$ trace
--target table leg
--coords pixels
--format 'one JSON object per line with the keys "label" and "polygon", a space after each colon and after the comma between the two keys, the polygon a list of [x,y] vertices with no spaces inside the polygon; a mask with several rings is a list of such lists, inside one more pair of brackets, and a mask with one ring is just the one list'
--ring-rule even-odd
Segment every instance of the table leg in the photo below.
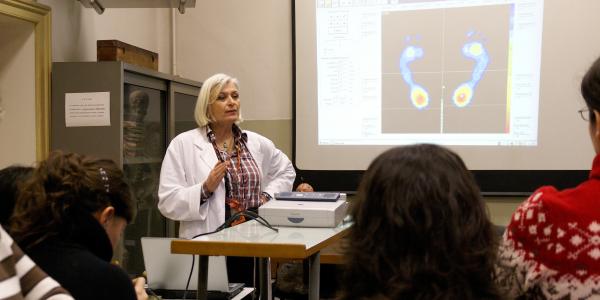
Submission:
{"label": "table leg", "polygon": [[209,256],[207,256],[199,255],[198,262],[198,276],[197,281],[198,279],[197,292],[197,299],[199,300],[203,300],[207,299],[207,284],[208,266]]}
{"label": "table leg", "polygon": [[308,257],[309,263],[309,275],[308,300],[319,300],[320,276],[320,251]]}
{"label": "table leg", "polygon": [[272,300],[271,277],[270,258],[258,258],[259,268],[259,291],[261,300]]}

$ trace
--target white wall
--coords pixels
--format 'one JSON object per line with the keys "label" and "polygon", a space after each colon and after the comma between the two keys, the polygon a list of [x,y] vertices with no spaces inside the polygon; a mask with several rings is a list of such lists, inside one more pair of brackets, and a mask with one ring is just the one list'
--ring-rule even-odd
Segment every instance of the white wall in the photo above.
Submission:
{"label": "white wall", "polygon": [[0,15],[0,41],[11,41],[10,43],[0,42],[0,169],[13,164],[21,164],[30,165],[36,160],[36,146],[35,131],[36,127],[35,106],[35,73],[34,56],[35,52],[34,43],[34,28],[32,23]]}
{"label": "white wall", "polygon": [[[223,72],[239,78],[241,85],[244,118],[248,120],[290,120],[292,112],[291,0],[220,0],[216,1],[196,1],[196,7],[187,9],[185,14],[175,13],[176,35],[176,75],[195,80],[202,81],[214,73]],[[107,8],[101,16],[92,9],[83,7],[77,0],[39,0],[38,2],[52,7],[53,61],[96,61],[96,39],[115,39],[159,53],[159,71],[172,74],[171,27],[172,10],[164,8],[143,8],[127,9]]]}
{"label": "white wall", "polygon": [[[175,13],[177,75],[200,81],[217,72],[224,72],[240,78],[244,116],[246,120],[290,120],[292,112],[291,0],[215,0],[207,1],[197,0],[195,8],[187,9],[185,14]],[[159,72],[171,73],[171,9],[107,9],[103,15],[97,15],[95,11],[84,7],[77,0],[38,0],[52,8],[53,61],[96,61],[96,39],[117,39],[159,53]],[[486,198],[494,223],[507,224],[511,213],[523,199],[519,198]],[[0,50],[0,71],[7,62],[18,68],[9,72],[13,80],[18,72],[33,72],[33,62],[15,57],[6,56]],[[6,91],[5,86],[16,86],[14,90],[31,94],[15,96],[19,99],[33,98],[33,86],[24,85],[22,80],[7,81],[7,76],[0,77],[0,91]],[[32,146],[19,149],[23,154],[31,157],[20,162],[29,163],[35,159],[34,146],[34,135],[9,134],[10,139],[25,138],[30,140]],[[18,109],[24,112],[23,118],[33,118],[34,105],[20,101]],[[6,152],[6,133],[2,132],[2,123],[0,123],[0,155]],[[20,127],[18,132],[33,132],[33,129]],[[0,168],[7,163],[0,161]],[[27,43],[33,44],[31,37]],[[0,45],[13,45],[13,42]],[[25,52],[18,55],[30,55]]]}
{"label": "white wall", "polygon": [[52,35],[53,45],[52,54],[54,62],[69,61],[96,61],[96,40],[103,40],[114,39],[155,52],[159,54],[159,72],[171,73],[172,58],[171,53],[171,9],[163,8],[107,8],[103,14],[99,15],[92,9],[83,7],[77,0],[41,0],[37,2],[50,6],[52,10]]}
{"label": "white wall", "polygon": [[291,0],[220,0],[218,1],[196,1],[196,7],[186,10],[185,14],[176,14],[176,47],[177,73],[183,77],[201,81],[216,73],[225,73],[239,78],[243,115],[246,120],[272,120],[291,119],[292,111],[292,54],[291,27]]}

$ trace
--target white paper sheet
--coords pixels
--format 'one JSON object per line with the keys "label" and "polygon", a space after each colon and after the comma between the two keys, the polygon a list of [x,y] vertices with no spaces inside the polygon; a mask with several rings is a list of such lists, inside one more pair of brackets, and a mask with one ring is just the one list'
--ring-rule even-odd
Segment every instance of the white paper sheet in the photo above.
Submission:
{"label": "white paper sheet", "polygon": [[66,127],[100,126],[110,126],[110,92],[95,92],[91,93],[65,93],[65,119]]}

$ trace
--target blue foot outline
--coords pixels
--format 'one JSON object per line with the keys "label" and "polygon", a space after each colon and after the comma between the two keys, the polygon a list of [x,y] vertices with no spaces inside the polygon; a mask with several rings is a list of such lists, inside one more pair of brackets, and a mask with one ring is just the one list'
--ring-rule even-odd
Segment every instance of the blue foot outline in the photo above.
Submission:
{"label": "blue foot outline", "polygon": [[[413,106],[420,110],[425,109],[429,104],[429,97],[428,93],[426,89],[420,85],[414,82],[412,76],[412,72],[408,65],[415,60],[420,59],[424,56],[424,52],[423,48],[411,45],[408,45],[402,52],[400,57],[399,66],[400,70],[403,80],[407,83],[410,88],[409,97]],[[406,37],[406,41],[410,41],[410,37]]]}
{"label": "blue foot outline", "polygon": [[[482,78],[485,71],[489,63],[489,56],[483,43],[479,41],[471,41],[464,44],[462,49],[462,53],[466,58],[474,60],[475,64],[471,78],[471,80],[461,84],[455,89],[452,98],[453,102],[457,107],[462,108],[468,106],[473,98],[474,90],[477,85]],[[472,31],[466,34],[470,38],[475,34]]]}

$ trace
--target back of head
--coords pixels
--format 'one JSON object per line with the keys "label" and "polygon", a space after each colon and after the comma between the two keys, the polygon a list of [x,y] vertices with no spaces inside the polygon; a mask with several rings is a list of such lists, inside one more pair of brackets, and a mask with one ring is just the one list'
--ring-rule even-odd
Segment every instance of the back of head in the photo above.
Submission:
{"label": "back of head", "polygon": [[595,117],[592,110],[600,111],[600,56],[590,67],[585,75],[582,80],[581,87],[581,92],[583,97],[590,112],[590,121],[595,122]]}
{"label": "back of head", "polygon": [[355,200],[351,205],[350,212],[354,222],[349,234],[349,241],[346,251],[347,265],[341,299],[369,298],[416,299],[495,299],[496,291],[493,282],[493,269],[496,247],[496,239],[485,206],[472,176],[458,155],[444,148],[433,145],[414,145],[391,149],[382,154],[373,161],[364,175]]}
{"label": "back of head", "polygon": [[20,186],[31,174],[34,168],[23,166],[11,166],[0,170],[0,224],[7,229],[9,217],[12,215]]}
{"label": "back of head", "polygon": [[87,156],[72,153],[52,152],[48,158],[40,163],[31,176],[29,180],[24,183],[22,191],[18,197],[11,223],[11,234],[22,248],[26,249],[52,236],[63,234],[68,234],[77,227],[76,221],[81,216],[91,215],[109,206],[115,207],[115,216],[121,216],[129,222],[134,218],[134,206],[129,187],[124,180],[122,172],[113,161],[106,159],[98,159]]}

